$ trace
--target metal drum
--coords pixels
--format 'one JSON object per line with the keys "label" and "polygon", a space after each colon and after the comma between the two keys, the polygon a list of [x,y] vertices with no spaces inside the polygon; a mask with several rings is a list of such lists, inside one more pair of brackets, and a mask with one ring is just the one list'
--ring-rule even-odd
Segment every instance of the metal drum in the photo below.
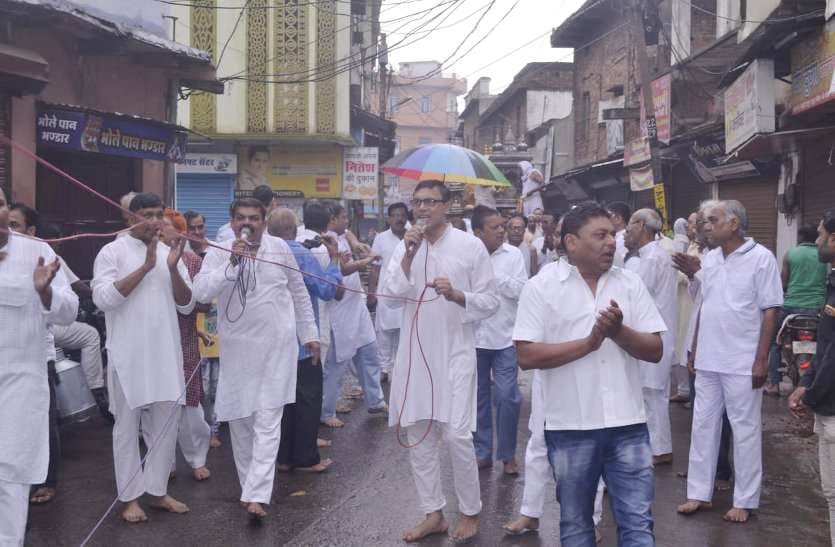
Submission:
{"label": "metal drum", "polygon": [[55,388],[58,414],[61,422],[81,422],[90,419],[97,411],[97,407],[91,392],[88,387],[84,373],[80,363],[67,359],[59,352],[55,367],[57,378]]}

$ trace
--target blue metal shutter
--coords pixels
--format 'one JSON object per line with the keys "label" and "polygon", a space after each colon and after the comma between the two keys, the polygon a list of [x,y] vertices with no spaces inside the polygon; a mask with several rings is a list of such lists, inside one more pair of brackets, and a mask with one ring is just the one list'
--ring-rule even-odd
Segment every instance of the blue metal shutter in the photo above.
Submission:
{"label": "blue metal shutter", "polygon": [[229,207],[233,199],[234,178],[227,175],[197,174],[178,174],[176,189],[176,207],[178,211],[183,212],[190,210],[194,210],[202,214],[206,221],[206,233],[208,238],[212,239],[216,236],[218,228],[229,221]]}

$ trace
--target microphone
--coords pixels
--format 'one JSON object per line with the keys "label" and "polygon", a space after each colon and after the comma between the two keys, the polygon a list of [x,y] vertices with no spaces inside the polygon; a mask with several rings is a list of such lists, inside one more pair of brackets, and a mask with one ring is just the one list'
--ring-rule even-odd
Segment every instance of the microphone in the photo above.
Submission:
{"label": "microphone", "polygon": [[[421,218],[416,220],[415,227],[420,229],[420,231],[422,234],[426,226],[426,219]],[[414,253],[417,248],[418,248],[419,244],[413,243],[408,243],[407,250],[409,254]]]}
{"label": "microphone", "polygon": [[252,231],[250,227],[246,226],[245,226],[241,228],[240,233],[240,239],[241,239],[245,242],[249,243],[249,239],[252,235]]}

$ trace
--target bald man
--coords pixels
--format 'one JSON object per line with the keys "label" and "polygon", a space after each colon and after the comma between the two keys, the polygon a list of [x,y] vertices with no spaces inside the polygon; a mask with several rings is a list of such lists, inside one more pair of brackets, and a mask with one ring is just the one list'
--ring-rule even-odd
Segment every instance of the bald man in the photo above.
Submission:
{"label": "bald man", "polygon": [[[323,473],[332,463],[332,459],[321,459],[317,444],[319,421],[322,407],[323,387],[323,373],[319,355],[312,355],[303,345],[299,344],[299,351],[295,402],[285,406],[281,427],[281,437],[278,459],[280,471],[288,471],[296,468]],[[303,275],[313,308],[317,330],[319,326],[318,299],[327,301],[336,298],[342,281],[337,243],[331,236],[321,238],[329,256],[329,263],[324,270],[311,251],[296,241],[298,220],[292,210],[285,208],[277,208],[270,213],[268,219],[269,234],[283,239],[289,246]]]}

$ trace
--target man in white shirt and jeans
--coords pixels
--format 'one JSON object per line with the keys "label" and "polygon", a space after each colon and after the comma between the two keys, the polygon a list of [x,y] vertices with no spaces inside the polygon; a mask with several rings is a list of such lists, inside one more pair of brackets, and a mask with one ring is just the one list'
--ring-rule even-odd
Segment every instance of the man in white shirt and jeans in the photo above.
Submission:
{"label": "man in white shirt and jeans", "polygon": [[496,459],[504,463],[504,473],[508,475],[518,475],[518,469],[515,458],[518,424],[522,397],[518,384],[516,353],[511,335],[516,315],[518,300],[528,277],[520,250],[504,242],[505,236],[505,219],[494,209],[480,205],[474,209],[472,220],[474,233],[484,244],[489,254],[496,283],[496,293],[499,300],[499,309],[494,315],[477,323],[475,331],[477,359],[477,427],[474,442],[479,468],[491,467],[493,462],[493,402],[495,398]]}
{"label": "man in white shirt and jeans", "polygon": [[523,289],[513,336],[521,369],[538,369],[544,402],[545,437],[560,504],[560,537],[562,547],[582,547],[595,545],[594,502],[600,476],[605,480],[618,529],[618,544],[631,546],[655,546],[651,508],[654,497],[654,480],[651,449],[645,414],[639,361],[659,362],[664,351],[660,334],[666,327],[647,290],[637,274],[612,266],[615,253],[615,229],[606,210],[594,202],[577,205],[563,218],[562,239],[568,258],[545,267]]}
{"label": "man in white shirt and jeans", "polygon": [[701,267],[701,310],[696,325],[694,355],[696,397],[694,405],[689,462],[687,501],[678,507],[679,513],[690,514],[711,506],[723,413],[726,409],[733,433],[734,471],[735,481],[733,507],[723,517],[730,522],[747,522],[751,510],[758,508],[762,475],[762,389],[767,377],[769,351],[777,330],[777,316],[783,301],[782,285],[775,257],[769,250],[744,235],[749,225],[744,205],[735,200],[720,201],[705,209],[704,233],[714,249],[707,253]]}

